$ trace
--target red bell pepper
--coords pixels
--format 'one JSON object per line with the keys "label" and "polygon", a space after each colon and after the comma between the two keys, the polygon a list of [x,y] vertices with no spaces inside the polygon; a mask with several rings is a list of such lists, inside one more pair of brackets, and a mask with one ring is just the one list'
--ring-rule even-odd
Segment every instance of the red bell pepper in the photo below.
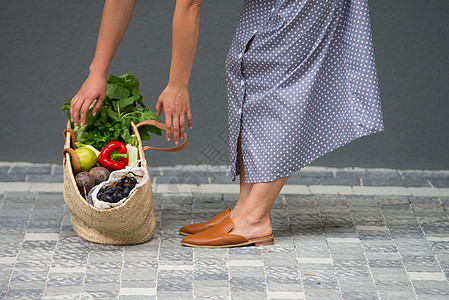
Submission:
{"label": "red bell pepper", "polygon": [[124,169],[128,164],[128,156],[126,146],[122,143],[118,141],[114,141],[107,144],[101,151],[97,159],[97,161],[101,166],[106,168],[111,171]]}

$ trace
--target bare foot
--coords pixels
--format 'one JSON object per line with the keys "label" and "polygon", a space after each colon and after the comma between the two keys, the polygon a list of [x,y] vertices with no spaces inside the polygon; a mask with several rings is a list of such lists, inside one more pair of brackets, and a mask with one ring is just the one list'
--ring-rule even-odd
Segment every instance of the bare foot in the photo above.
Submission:
{"label": "bare foot", "polygon": [[242,216],[241,214],[231,218],[234,224],[233,228],[230,232],[230,234],[236,234],[244,237],[248,240],[265,236],[272,234],[272,227],[271,220],[269,217],[262,220],[254,220],[247,216]]}

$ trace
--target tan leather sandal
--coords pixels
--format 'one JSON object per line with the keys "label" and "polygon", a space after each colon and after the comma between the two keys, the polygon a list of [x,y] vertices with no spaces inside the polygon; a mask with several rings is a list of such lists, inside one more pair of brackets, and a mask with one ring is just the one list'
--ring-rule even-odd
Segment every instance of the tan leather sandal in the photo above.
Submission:
{"label": "tan leather sandal", "polygon": [[185,237],[180,243],[185,246],[196,247],[219,248],[224,248],[242,246],[254,244],[256,246],[269,245],[274,243],[274,238],[272,234],[265,236],[248,240],[244,237],[236,234],[229,233],[232,229],[234,225],[230,217],[228,217],[220,223],[201,232],[191,235]]}
{"label": "tan leather sandal", "polygon": [[228,208],[208,221],[203,223],[187,225],[179,229],[179,233],[183,235],[189,235],[197,233],[205,230],[217,224],[218,224],[230,216],[231,209]]}

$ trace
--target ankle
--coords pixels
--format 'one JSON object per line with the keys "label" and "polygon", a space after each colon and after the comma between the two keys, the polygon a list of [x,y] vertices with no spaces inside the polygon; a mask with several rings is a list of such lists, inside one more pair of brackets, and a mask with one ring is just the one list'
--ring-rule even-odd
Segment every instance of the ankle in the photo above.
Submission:
{"label": "ankle", "polygon": [[257,225],[270,224],[271,226],[271,219],[270,214],[264,214],[256,212],[244,213],[246,212],[241,211],[241,213],[237,215],[239,218],[243,218],[248,224],[256,226]]}
{"label": "ankle", "polygon": [[241,210],[241,206],[240,206],[236,204],[234,208],[232,208],[230,214],[231,218],[236,217],[234,216],[238,215]]}
{"label": "ankle", "polygon": [[271,220],[270,215],[250,215],[249,217],[248,215],[248,220],[251,224],[256,225],[269,224],[271,227]]}
{"label": "ankle", "polygon": [[245,214],[242,210],[237,216],[233,218],[234,223],[234,227],[231,232],[233,232],[242,235],[248,239],[264,236],[272,234],[272,225],[270,216],[258,215],[253,213]]}

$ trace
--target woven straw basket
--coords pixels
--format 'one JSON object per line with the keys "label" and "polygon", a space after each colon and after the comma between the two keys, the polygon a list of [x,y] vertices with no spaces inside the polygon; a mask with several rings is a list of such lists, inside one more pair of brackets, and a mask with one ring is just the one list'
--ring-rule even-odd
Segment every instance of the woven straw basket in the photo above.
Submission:
{"label": "woven straw basket", "polygon": [[[155,231],[156,224],[153,203],[153,195],[151,183],[151,174],[149,181],[144,185],[134,190],[126,201],[121,205],[112,208],[100,210],[89,204],[81,195],[76,184],[74,175],[74,168],[75,173],[79,172],[79,160],[74,150],[75,146],[75,134],[71,127],[70,122],[67,122],[67,128],[64,132],[65,141],[63,153],[63,170],[64,176],[63,193],[64,199],[68,207],[70,213],[72,226],[79,237],[88,241],[102,244],[121,245],[128,245],[144,243],[151,239]],[[137,128],[144,125],[153,125],[165,131],[166,129],[165,124],[152,120],[147,120],[136,125],[131,123],[133,133],[137,136],[139,144],[139,155],[140,159],[146,159],[144,151],[149,149],[153,149],[163,151],[179,151],[185,148],[187,144],[187,137],[184,132],[184,142],[175,147],[169,148],[142,147],[142,142]],[[71,155],[74,167],[73,169],[71,162]]]}

